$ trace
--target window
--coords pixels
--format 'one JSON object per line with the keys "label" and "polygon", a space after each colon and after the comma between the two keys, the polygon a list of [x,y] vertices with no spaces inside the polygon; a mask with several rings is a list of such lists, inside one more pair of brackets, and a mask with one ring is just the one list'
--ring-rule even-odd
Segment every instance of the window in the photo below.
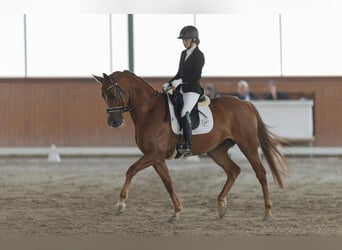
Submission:
{"label": "window", "polygon": [[24,32],[24,16],[20,15],[0,14],[0,31],[1,35],[0,44],[0,77],[25,77],[25,67]]}
{"label": "window", "polygon": [[216,15],[206,14],[204,15],[196,15],[196,22],[199,29],[200,37],[201,41],[200,46],[206,57],[206,63],[203,70],[203,75],[212,76],[249,76],[280,75],[280,51],[279,47],[280,43],[278,15],[268,15],[264,14],[254,15],[249,14],[229,15]]}
{"label": "window", "polygon": [[111,15],[112,23],[112,29],[111,33],[112,37],[112,66],[111,71],[115,71],[120,70],[120,71],[127,70],[128,68],[128,34],[127,15],[125,14],[114,14],[116,15]]}
{"label": "window", "polygon": [[134,16],[134,50],[135,60],[134,58],[135,72],[137,75],[154,76],[172,76],[177,73],[179,60],[181,52],[184,48],[182,42],[177,38],[181,29],[187,25],[193,25],[194,20],[193,15],[181,14],[178,15],[174,14],[161,14],[163,15],[155,14],[150,15],[138,14]]}
{"label": "window", "polygon": [[283,16],[282,22],[283,38],[283,68],[284,75],[304,75],[315,76],[342,75],[342,69],[341,65],[342,57],[342,51],[341,47],[342,41],[342,34],[340,31],[340,26],[342,22],[342,17],[339,15],[315,15],[311,14],[293,15],[287,14]]}
{"label": "window", "polygon": [[203,76],[252,75],[250,76],[267,75],[280,75],[280,47],[279,24],[278,15],[240,15],[200,14],[198,15],[134,15],[134,33],[135,72],[141,75],[158,76],[162,75],[167,76],[173,76],[177,71],[180,53],[184,48],[182,43],[176,40],[180,30],[183,26],[196,23],[201,41],[200,46],[205,55],[206,61],[203,71]]}
{"label": "window", "polygon": [[[248,13],[244,14],[134,14],[134,69],[136,74],[142,76],[160,76],[173,77],[177,72],[180,53],[184,48],[182,42],[177,38],[182,27],[195,24],[198,29],[201,42],[199,46],[204,53],[206,61],[203,70],[203,76],[280,76],[319,76],[342,75],[341,63],[342,59],[342,34],[339,30],[342,18],[339,14],[322,15],[312,14],[282,14],[280,30],[279,15],[264,13]],[[113,71],[128,69],[128,29],[127,14],[76,14],[26,14],[26,42],[25,44],[24,14],[0,14],[0,31],[2,35],[0,42],[0,77],[89,77],[93,74],[109,73]],[[280,42],[280,31],[282,39]]]}
{"label": "window", "polygon": [[90,76],[94,73],[110,71],[110,63],[109,15],[71,14],[69,15],[27,15],[27,40],[28,72],[28,77],[67,77]]}

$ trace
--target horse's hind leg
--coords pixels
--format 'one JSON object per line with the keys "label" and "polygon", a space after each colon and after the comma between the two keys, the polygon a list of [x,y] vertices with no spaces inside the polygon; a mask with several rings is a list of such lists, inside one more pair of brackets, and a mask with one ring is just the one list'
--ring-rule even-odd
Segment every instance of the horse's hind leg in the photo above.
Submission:
{"label": "horse's hind leg", "polygon": [[234,183],[236,178],[237,178],[240,173],[241,169],[232,161],[228,155],[228,150],[233,144],[227,142],[227,143],[222,144],[218,147],[212,151],[208,152],[208,154],[218,165],[222,167],[225,172],[227,176],[227,179],[225,184],[221,192],[218,197],[218,210],[219,218],[221,219],[225,215],[227,208],[227,198],[228,194]]}
{"label": "horse's hind leg", "polygon": [[264,167],[260,159],[258,152],[258,147],[256,146],[251,146],[254,144],[252,143],[248,144],[243,145],[245,146],[239,146],[241,151],[242,151],[250,163],[256,174],[256,176],[260,183],[261,184],[264,198],[265,210],[265,215],[264,220],[271,220],[272,218],[272,213],[271,211],[272,207],[272,203],[270,199],[268,187],[267,183],[266,172]]}

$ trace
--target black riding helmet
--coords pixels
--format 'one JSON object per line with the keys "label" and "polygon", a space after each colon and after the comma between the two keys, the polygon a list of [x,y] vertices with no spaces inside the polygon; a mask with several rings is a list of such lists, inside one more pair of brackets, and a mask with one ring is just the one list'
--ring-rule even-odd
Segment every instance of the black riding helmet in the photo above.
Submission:
{"label": "black riding helmet", "polygon": [[193,39],[199,42],[199,34],[197,28],[193,26],[189,25],[182,28],[178,37],[178,39]]}

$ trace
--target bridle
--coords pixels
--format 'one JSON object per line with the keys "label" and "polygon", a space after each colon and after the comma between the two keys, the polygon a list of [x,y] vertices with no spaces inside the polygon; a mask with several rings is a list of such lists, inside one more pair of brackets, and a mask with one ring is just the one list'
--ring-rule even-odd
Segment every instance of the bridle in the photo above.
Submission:
{"label": "bridle", "polygon": [[126,96],[128,96],[128,95],[118,84],[113,78],[109,76],[110,79],[109,79],[112,84],[103,91],[106,101],[107,106],[109,105],[108,104],[106,93],[107,92],[113,88],[115,89],[115,94],[114,92],[113,97],[118,97],[119,105],[117,106],[111,107],[107,107],[106,111],[109,115],[111,113],[118,112],[123,113],[132,111],[139,107],[140,107],[152,101],[161,95],[163,94],[160,92],[154,96],[142,103],[138,105],[124,106],[122,94]]}
{"label": "bridle", "polygon": [[107,97],[106,96],[106,91],[107,93],[110,89],[115,88],[115,94],[113,94],[113,97],[117,97],[115,96],[118,95],[119,105],[114,107],[108,107],[107,106],[106,111],[109,115],[109,113],[119,112],[121,113],[128,112],[134,109],[136,107],[132,106],[124,106],[123,101],[122,94],[128,96],[121,88],[118,84],[118,83],[114,82],[116,83],[111,84],[109,87],[104,90],[105,97],[107,105],[108,105]]}

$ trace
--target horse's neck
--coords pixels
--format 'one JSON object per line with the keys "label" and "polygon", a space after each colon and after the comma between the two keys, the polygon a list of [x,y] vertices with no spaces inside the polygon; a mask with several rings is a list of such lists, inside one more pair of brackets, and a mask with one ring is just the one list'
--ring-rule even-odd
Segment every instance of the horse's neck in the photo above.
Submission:
{"label": "horse's neck", "polygon": [[157,93],[153,88],[146,83],[144,82],[136,82],[133,84],[131,84],[131,90],[133,90],[131,94],[131,99],[132,105],[137,106],[141,105],[141,104],[146,102],[150,99],[154,97]]}
{"label": "horse's neck", "polygon": [[159,102],[156,97],[159,93],[151,86],[145,82],[141,79],[130,76],[134,78],[129,81],[128,90],[127,92],[130,92],[130,101],[129,105],[136,108],[131,112],[131,117],[135,126],[138,123],[145,123],[145,121],[149,119],[147,114],[150,110],[154,109],[157,104]]}
{"label": "horse's neck", "polygon": [[146,130],[145,129],[151,125],[153,126],[157,125],[160,119],[165,119],[166,113],[166,107],[165,100],[161,94],[157,96],[157,92],[156,94],[148,99],[142,99],[142,103],[138,104],[135,109],[130,112],[130,115],[133,122],[135,126],[136,131],[142,129]]}
{"label": "horse's neck", "polygon": [[141,101],[154,95],[155,91],[152,86],[151,86],[146,82],[132,73],[128,71],[124,71],[122,72],[118,71],[113,73],[115,78],[116,78],[119,83],[119,85],[125,89],[125,92],[129,93],[130,98],[132,103],[130,104],[135,105],[140,105],[138,104],[142,102]]}

